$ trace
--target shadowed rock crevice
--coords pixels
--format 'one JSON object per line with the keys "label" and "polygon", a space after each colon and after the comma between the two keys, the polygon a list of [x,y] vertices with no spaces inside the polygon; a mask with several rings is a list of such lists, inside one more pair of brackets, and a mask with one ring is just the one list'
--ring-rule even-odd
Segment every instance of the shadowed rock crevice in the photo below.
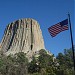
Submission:
{"label": "shadowed rock crevice", "polygon": [[11,22],[10,28],[12,31],[12,38],[10,39],[10,43],[8,49],[6,50],[9,50],[12,44],[13,40],[18,28],[18,22],[16,21],[14,26],[12,28],[12,24]]}

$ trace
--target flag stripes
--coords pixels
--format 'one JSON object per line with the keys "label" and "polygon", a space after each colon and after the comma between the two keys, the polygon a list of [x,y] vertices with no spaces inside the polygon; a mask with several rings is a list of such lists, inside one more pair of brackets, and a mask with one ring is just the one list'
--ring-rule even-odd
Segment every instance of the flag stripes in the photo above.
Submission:
{"label": "flag stripes", "polygon": [[54,37],[59,33],[63,31],[68,30],[68,19],[65,20],[54,25],[48,28],[48,30],[51,36]]}

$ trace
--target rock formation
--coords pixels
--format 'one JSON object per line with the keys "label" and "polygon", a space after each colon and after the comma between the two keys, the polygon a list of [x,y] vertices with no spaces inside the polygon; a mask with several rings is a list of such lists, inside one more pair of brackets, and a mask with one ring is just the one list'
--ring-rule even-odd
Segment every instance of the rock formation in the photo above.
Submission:
{"label": "rock formation", "polygon": [[42,33],[39,25],[37,21],[33,19],[28,18],[26,19],[20,19],[16,21],[9,24],[8,25],[5,30],[4,35],[2,39],[0,47],[0,51],[4,51],[2,52],[6,54],[6,55],[13,54],[20,52],[22,52],[27,53],[25,54],[29,57],[32,57],[33,54],[38,53],[39,50],[41,49],[45,49],[44,44]]}

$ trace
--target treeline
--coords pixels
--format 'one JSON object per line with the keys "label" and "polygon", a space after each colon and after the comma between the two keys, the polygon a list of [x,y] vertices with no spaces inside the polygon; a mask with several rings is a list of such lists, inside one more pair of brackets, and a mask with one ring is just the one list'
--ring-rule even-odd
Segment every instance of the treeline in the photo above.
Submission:
{"label": "treeline", "polygon": [[14,56],[10,55],[9,56],[1,55],[0,58],[0,75],[73,75],[73,65],[72,54],[72,50],[70,49],[66,49],[65,48],[64,53],[59,53],[55,59],[53,55],[49,56],[51,55],[47,54],[47,52],[43,49],[39,51],[39,56],[37,59],[34,55],[31,62],[28,62],[28,58],[27,60],[25,53],[21,52],[20,53],[16,53]]}

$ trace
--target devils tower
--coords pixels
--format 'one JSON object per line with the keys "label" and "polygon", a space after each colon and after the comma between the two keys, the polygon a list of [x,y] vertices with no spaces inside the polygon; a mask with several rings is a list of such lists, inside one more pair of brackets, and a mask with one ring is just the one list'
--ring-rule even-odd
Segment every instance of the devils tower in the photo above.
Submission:
{"label": "devils tower", "polygon": [[44,44],[43,35],[42,37],[42,32],[38,23],[36,20],[28,18],[24,19],[20,19],[9,24],[7,26],[4,32],[4,35],[2,39],[0,47],[0,51],[1,51],[7,55],[12,54],[18,53],[19,52],[23,52],[27,54],[27,55],[31,57],[33,54],[38,53],[39,50],[41,49],[45,49]]}

